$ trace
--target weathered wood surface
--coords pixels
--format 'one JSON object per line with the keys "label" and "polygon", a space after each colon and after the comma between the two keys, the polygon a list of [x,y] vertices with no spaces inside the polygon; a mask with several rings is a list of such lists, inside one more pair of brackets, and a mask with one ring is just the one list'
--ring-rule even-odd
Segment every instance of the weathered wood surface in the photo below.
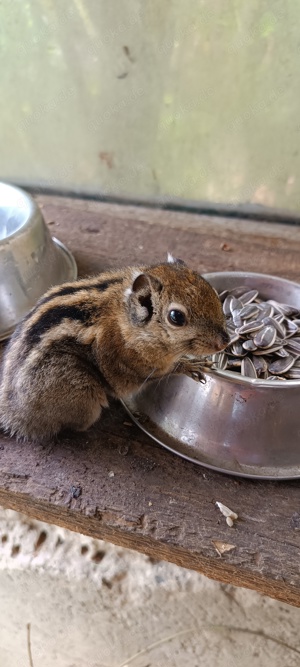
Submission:
{"label": "weathered wood surface", "polygon": [[[0,434],[0,504],[31,516],[146,553],[156,559],[164,559],[201,572],[213,578],[254,589],[300,607],[300,482],[261,482],[234,478],[218,474],[180,459],[157,445],[133,425],[120,404],[115,403],[98,424],[85,434],[77,434],[46,446],[21,444]],[[66,243],[76,257],[81,275],[128,263],[152,262],[163,259],[167,250],[188,261],[191,266],[202,271],[241,269],[255,270],[300,280],[300,229],[279,225],[223,220],[193,215],[39,196],[38,201],[53,234]],[[215,501],[222,501],[240,516],[233,528],[229,528],[216,506]],[[234,548],[220,556],[215,547],[216,541],[231,544]]]}

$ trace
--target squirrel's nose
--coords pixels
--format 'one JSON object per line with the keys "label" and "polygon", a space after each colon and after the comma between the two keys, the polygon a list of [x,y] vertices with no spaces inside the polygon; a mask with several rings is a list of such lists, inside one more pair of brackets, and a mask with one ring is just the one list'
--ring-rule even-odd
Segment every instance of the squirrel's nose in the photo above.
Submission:
{"label": "squirrel's nose", "polygon": [[215,337],[215,345],[216,351],[220,351],[227,347],[227,346],[229,342],[230,338],[228,334],[225,330],[220,330],[218,334]]}

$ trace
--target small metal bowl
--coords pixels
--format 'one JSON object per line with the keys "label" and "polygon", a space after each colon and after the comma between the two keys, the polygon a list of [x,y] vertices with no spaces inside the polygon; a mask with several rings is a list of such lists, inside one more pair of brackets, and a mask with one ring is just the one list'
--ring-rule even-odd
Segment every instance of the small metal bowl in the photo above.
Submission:
{"label": "small metal bowl", "polygon": [[21,319],[34,305],[40,296],[51,286],[75,279],[77,275],[77,267],[74,259],[65,246],[59,241],[51,236],[39,208],[33,199],[24,191],[16,187],[0,182],[0,340],[7,338]]}
{"label": "small metal bowl", "polygon": [[[206,385],[198,384],[186,376],[172,376],[161,381],[146,384],[140,392],[127,399],[124,405],[136,423],[155,440],[172,451],[187,459],[217,471],[239,476],[264,479],[300,479],[300,380],[274,382],[244,377],[233,372],[217,370],[206,373]],[[227,272],[208,274],[204,276],[219,292],[225,289],[231,289],[239,285],[245,285],[258,290],[264,299],[273,299],[293,305],[300,309],[300,285],[277,277],[253,273]]]}

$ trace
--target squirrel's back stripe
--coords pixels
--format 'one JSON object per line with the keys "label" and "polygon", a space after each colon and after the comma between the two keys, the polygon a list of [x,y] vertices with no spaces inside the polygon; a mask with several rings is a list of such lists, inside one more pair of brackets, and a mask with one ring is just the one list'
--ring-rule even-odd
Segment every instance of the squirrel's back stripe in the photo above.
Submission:
{"label": "squirrel's back stripe", "polygon": [[112,284],[122,283],[123,279],[121,278],[112,278],[108,280],[101,281],[100,277],[98,280],[92,281],[90,278],[88,282],[82,281],[78,282],[73,285],[66,285],[68,286],[61,285],[54,289],[52,293],[45,296],[40,299],[38,305],[46,303],[57,297],[62,296],[70,295],[87,290],[96,289],[102,292],[109,288]]}
{"label": "squirrel's back stripe", "polygon": [[74,305],[58,305],[51,308],[42,313],[38,320],[33,324],[27,328],[26,335],[27,342],[31,344],[35,344],[39,342],[40,338],[44,334],[50,329],[60,324],[63,319],[75,320],[80,322],[84,325],[89,325],[90,322],[93,315],[93,309],[84,307],[82,303],[78,306]]}
{"label": "squirrel's back stripe", "polygon": [[[95,298],[95,290],[99,293],[103,293],[111,286],[123,282],[123,277],[119,276],[111,276],[107,275],[91,278],[83,279],[70,284],[64,284],[54,287],[40,299],[30,312],[25,316],[16,329],[9,344],[14,345],[15,341],[19,340],[20,333],[23,332],[23,347],[20,351],[20,360],[25,357],[28,351],[29,347],[38,343],[43,335],[58,325],[65,319],[69,321],[71,334],[72,322],[80,323],[84,326],[88,326],[94,324],[95,318],[99,314],[101,307]],[[70,302],[65,298],[70,296]]]}

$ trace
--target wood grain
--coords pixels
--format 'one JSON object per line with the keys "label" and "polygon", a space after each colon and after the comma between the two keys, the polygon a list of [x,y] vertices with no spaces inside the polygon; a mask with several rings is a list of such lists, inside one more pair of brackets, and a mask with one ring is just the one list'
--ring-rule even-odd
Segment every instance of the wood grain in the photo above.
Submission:
{"label": "wood grain", "polygon": [[[212,578],[253,589],[300,607],[300,491],[298,482],[267,482],[238,479],[218,474],[178,458],[154,443],[131,422],[120,404],[114,403],[99,423],[87,433],[71,435],[45,446],[20,443],[0,435],[0,503],[33,517],[149,554],[152,558],[167,560],[202,572]],[[38,196],[52,234],[66,243],[77,259],[81,274],[93,273],[107,267],[162,260],[167,249],[186,260],[195,268],[204,271],[246,269],[272,273],[299,281],[300,230],[282,225],[223,220],[201,216],[113,205],[66,200]],[[215,502],[220,501],[235,511],[240,518],[229,529]],[[236,547],[220,556],[214,542],[230,543]],[[221,250],[225,242],[231,249]]]}

